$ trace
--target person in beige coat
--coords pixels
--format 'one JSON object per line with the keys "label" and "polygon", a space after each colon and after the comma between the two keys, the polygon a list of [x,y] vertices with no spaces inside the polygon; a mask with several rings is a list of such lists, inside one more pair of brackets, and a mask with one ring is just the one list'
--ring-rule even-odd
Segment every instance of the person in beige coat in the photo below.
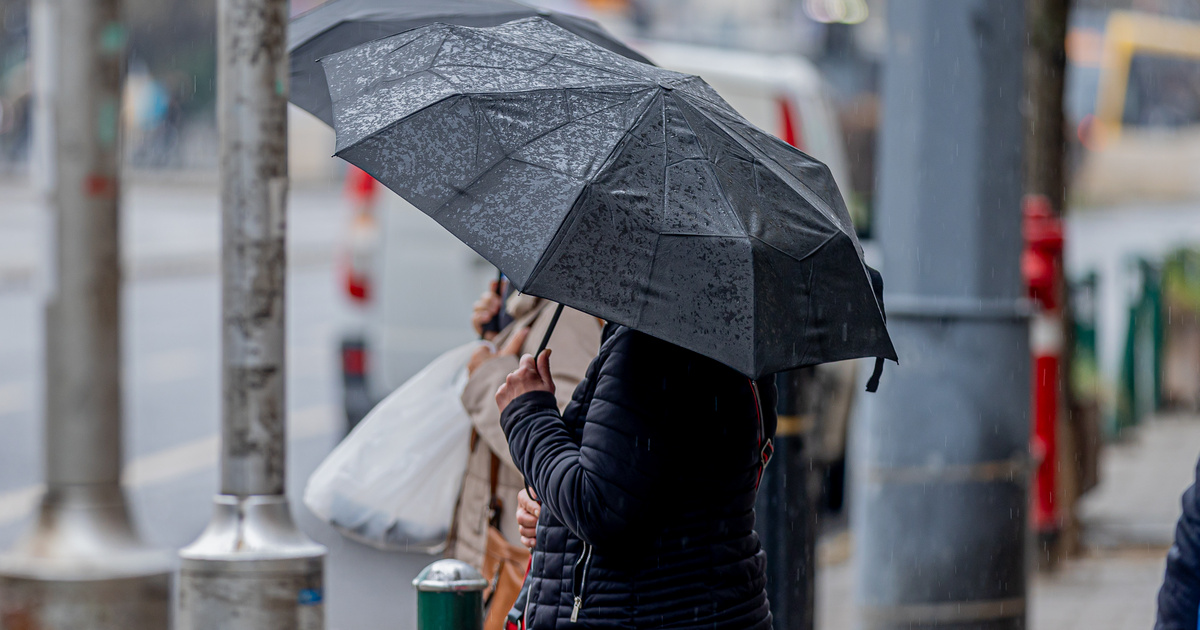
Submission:
{"label": "person in beige coat", "polygon": [[[490,340],[498,350],[494,353],[485,346],[468,363],[469,379],[462,396],[462,402],[473,423],[473,443],[456,511],[453,537],[448,550],[448,555],[478,568],[482,567],[490,514],[492,454],[499,458],[497,496],[502,503],[499,518],[501,532],[511,544],[521,545],[516,519],[517,495],[525,484],[514,464],[499,419],[500,415],[495,400],[496,392],[510,372],[515,370],[522,355],[535,353],[552,319],[556,303],[515,292],[503,305],[514,320]],[[577,384],[583,379],[588,365],[598,351],[602,327],[596,317],[565,307],[549,341],[554,358],[553,378],[560,410],[566,406]],[[477,333],[498,311],[502,302],[493,290],[484,294],[476,305],[473,320]]]}

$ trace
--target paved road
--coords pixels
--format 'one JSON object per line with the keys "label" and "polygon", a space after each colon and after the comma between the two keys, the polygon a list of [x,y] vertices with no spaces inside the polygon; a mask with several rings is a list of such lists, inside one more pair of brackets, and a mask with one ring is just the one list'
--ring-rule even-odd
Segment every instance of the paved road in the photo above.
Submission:
{"label": "paved road", "polygon": [[[146,540],[163,547],[178,548],[194,540],[208,521],[217,480],[216,461],[219,414],[219,287],[217,272],[218,215],[216,195],[211,185],[135,186],[128,193],[122,232],[128,280],[123,296],[125,361],[126,475],[136,518]],[[416,615],[411,580],[430,556],[382,553],[345,540],[309,514],[298,499],[308,475],[342,435],[337,345],[347,320],[335,271],[335,247],[343,218],[339,189],[293,190],[289,215],[292,262],[288,283],[288,323],[289,493],[302,528],[330,549],[327,572],[329,628],[335,630],[410,626]],[[19,183],[0,183],[0,252],[0,462],[0,550],[8,547],[26,529],[41,475],[40,411],[42,394],[42,329],[39,282],[41,224],[34,197]],[[425,236],[399,255],[421,257],[422,281],[444,295],[422,300],[420,330],[452,345],[471,338],[463,313],[479,289],[459,250],[433,246]],[[413,235],[430,229],[420,218],[413,218]],[[395,370],[412,373],[423,354]]]}

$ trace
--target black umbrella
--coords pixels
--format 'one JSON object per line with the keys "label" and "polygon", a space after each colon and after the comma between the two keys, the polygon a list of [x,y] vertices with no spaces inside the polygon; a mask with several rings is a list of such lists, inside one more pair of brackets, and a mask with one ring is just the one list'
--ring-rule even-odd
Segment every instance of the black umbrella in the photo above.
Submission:
{"label": "black umbrella", "polygon": [[795,367],[864,356],[896,358],[848,213],[827,167],[748,123],[700,79],[628,60],[533,17],[489,29],[434,24],[324,58],[336,119],[337,155],[363,169],[429,215],[503,271],[519,290],[559,302],[702,353],[753,377]]}
{"label": "black umbrella", "polygon": [[534,8],[511,0],[334,0],[295,17],[289,25],[290,101],[329,124],[333,124],[329,94],[324,73],[317,59],[371,41],[436,22],[473,26],[493,26],[521,18],[540,16],[586,39],[627,57],[643,62],[647,60],[615,39],[598,24],[588,19]]}

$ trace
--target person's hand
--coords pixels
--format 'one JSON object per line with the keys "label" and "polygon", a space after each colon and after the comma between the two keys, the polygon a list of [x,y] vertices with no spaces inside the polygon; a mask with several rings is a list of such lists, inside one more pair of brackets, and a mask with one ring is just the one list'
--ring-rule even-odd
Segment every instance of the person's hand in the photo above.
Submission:
{"label": "person's hand", "polygon": [[551,375],[549,361],[551,350],[547,348],[535,361],[532,355],[526,355],[521,358],[518,369],[508,375],[505,382],[497,391],[495,398],[501,414],[506,408],[515,398],[532,391],[545,391],[552,394],[556,391]]}
{"label": "person's hand", "polygon": [[489,290],[484,292],[473,307],[472,324],[477,334],[490,341],[498,334],[494,332],[483,333],[483,326],[491,321],[499,313],[502,306],[501,296],[497,295],[498,281],[494,280],[489,283]]}
{"label": "person's hand", "polygon": [[529,333],[529,328],[522,328],[514,333],[505,344],[498,352],[493,352],[492,347],[486,344],[482,344],[473,354],[468,362],[467,367],[469,376],[473,374],[478,367],[492,358],[500,356],[517,356]]}
{"label": "person's hand", "polygon": [[536,542],[536,528],[541,506],[536,499],[536,494],[529,490],[523,489],[518,493],[517,500],[518,505],[516,513],[516,518],[518,525],[518,531],[521,543],[529,549],[534,549]]}

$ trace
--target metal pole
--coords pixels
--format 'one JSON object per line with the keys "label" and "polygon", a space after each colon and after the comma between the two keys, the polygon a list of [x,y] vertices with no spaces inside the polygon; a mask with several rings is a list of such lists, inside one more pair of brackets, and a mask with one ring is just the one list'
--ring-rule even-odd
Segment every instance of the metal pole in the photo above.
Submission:
{"label": "metal pole", "polygon": [[196,542],[181,551],[178,623],[180,630],[310,630],[324,628],[323,585],[324,548],[308,539],[294,524],[285,492],[285,241],[287,177],[287,59],[286,52],[287,0],[218,0],[218,111],[222,218],[222,329],[223,333],[221,485],[212,521]]}
{"label": "metal pole", "polygon": [[856,598],[859,627],[873,629],[969,628],[1018,629],[1026,626],[1026,549],[1030,374],[1028,325],[1020,273],[1022,169],[1022,54],[1024,43],[1024,3],[1011,0],[907,0],[889,5],[889,51],[884,75],[878,223],[887,287],[888,325],[903,364],[889,372],[856,435],[854,511]]}
{"label": "metal pole", "polygon": [[121,419],[120,266],[118,222],[120,183],[120,94],[126,34],[121,20],[119,0],[35,0],[31,17],[35,91],[35,156],[32,170],[44,204],[47,228],[45,282],[45,489],[34,526],[0,562],[0,628],[87,629],[164,628],[168,627],[170,555],[144,547],[133,527],[120,481],[122,457]]}
{"label": "metal pole", "polygon": [[772,460],[763,472],[756,504],[756,529],[767,557],[767,591],[775,630],[810,630],[814,627],[815,579],[815,553],[818,518],[817,504],[819,477],[812,469],[812,458],[805,445],[806,436],[813,423],[808,383],[812,377],[812,368],[777,373],[777,426]]}

